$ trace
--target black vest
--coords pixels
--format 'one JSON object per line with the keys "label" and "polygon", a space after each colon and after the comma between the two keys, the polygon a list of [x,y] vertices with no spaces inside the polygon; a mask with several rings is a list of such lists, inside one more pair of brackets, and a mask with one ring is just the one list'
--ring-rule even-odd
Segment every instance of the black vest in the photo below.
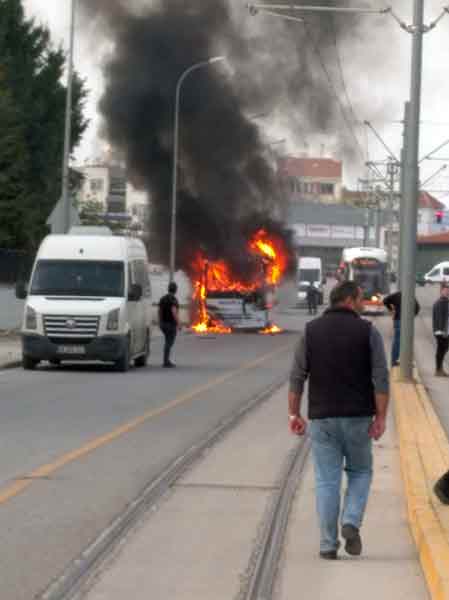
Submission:
{"label": "black vest", "polygon": [[371,324],[349,309],[335,308],[325,312],[323,316],[307,324],[305,333],[306,339],[307,362],[309,373],[309,419],[318,419],[338,417],[354,417],[371,416],[375,414],[375,395],[372,377],[370,336],[371,332]]}

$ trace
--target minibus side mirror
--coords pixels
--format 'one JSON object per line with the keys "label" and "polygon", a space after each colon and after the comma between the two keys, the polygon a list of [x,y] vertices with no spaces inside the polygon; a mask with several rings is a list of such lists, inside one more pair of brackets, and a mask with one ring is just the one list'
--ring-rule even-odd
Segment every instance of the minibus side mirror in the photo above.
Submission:
{"label": "minibus side mirror", "polygon": [[27,287],[24,281],[18,281],[16,284],[15,292],[16,298],[21,300],[25,300],[28,296]]}
{"label": "minibus side mirror", "polygon": [[143,295],[143,290],[141,285],[139,284],[132,284],[130,288],[128,296],[128,300],[131,302],[136,302],[140,301]]}

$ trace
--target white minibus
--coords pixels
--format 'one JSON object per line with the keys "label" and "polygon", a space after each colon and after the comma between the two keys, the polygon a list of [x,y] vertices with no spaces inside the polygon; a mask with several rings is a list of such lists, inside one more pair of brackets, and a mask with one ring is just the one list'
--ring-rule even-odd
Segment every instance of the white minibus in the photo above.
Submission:
{"label": "white minibus", "polygon": [[42,242],[36,257],[29,285],[19,282],[16,288],[16,295],[25,301],[22,331],[22,352],[24,369],[33,370],[42,360],[58,366],[62,361],[99,361],[114,363],[116,369],[123,372],[128,370],[132,360],[137,367],[145,367],[150,352],[152,312],[151,291],[146,250],[141,240],[102,234],[49,235]]}

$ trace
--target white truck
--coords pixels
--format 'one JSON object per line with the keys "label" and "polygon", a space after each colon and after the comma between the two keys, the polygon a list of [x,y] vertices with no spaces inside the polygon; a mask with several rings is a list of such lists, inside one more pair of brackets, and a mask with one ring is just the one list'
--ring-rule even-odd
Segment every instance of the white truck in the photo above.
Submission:
{"label": "white truck", "polygon": [[22,282],[16,285],[16,297],[25,300],[22,333],[23,368],[32,371],[42,360],[58,366],[62,361],[100,361],[114,363],[117,370],[124,372],[128,370],[132,360],[138,368],[145,366],[150,352],[152,312],[151,290],[146,249],[141,241],[133,238],[117,237],[100,232],[88,235],[81,231],[78,235],[49,235],[43,241],[38,251],[28,287]]}
{"label": "white truck", "polygon": [[320,257],[299,257],[297,265],[297,290],[298,304],[302,305],[307,303],[307,293],[310,286],[313,285],[319,292],[319,304],[323,304],[324,300],[324,290],[323,288],[325,281],[323,274],[322,261]]}

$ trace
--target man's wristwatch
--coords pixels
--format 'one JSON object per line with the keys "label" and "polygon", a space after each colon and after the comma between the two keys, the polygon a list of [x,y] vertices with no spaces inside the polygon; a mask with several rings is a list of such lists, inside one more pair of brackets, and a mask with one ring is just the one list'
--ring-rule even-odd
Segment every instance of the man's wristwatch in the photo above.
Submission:
{"label": "man's wristwatch", "polygon": [[299,415],[296,415],[290,414],[289,417],[290,420],[295,420],[299,418]]}

